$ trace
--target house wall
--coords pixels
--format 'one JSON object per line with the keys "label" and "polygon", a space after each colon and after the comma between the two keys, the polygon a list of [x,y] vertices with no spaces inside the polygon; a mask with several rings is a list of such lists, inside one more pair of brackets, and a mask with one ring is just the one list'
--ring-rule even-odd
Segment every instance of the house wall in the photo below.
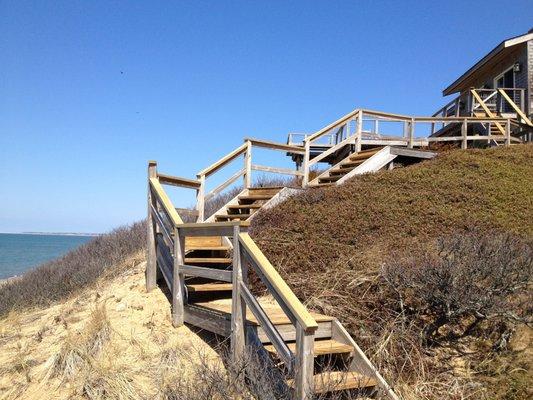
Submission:
{"label": "house wall", "polygon": [[527,43],[527,63],[524,64],[527,68],[528,83],[527,88],[527,95],[526,99],[529,99],[528,104],[529,108],[528,111],[528,115],[533,115],[533,40],[529,40]]}

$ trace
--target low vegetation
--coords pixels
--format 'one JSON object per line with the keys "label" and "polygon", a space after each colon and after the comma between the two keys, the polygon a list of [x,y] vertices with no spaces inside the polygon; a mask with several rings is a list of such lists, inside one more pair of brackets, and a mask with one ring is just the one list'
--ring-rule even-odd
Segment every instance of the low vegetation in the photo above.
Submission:
{"label": "low vegetation", "polygon": [[146,228],[144,222],[139,222],[129,226],[121,227],[107,234],[99,236],[62,257],[42,265],[35,269],[28,272],[6,285],[0,286],[0,318],[13,310],[31,307],[43,307],[67,298],[93,284],[105,274],[111,278],[117,271],[117,266],[133,255],[143,250],[146,243]]}
{"label": "low vegetation", "polygon": [[437,159],[410,167],[355,178],[343,186],[307,191],[270,210],[263,210],[253,222],[252,234],[268,257],[279,269],[299,297],[315,309],[339,317],[375,364],[407,399],[444,399],[483,398],[530,399],[531,378],[526,372],[532,368],[530,353],[522,348],[531,335],[533,211],[533,145],[509,148],[444,152]]}

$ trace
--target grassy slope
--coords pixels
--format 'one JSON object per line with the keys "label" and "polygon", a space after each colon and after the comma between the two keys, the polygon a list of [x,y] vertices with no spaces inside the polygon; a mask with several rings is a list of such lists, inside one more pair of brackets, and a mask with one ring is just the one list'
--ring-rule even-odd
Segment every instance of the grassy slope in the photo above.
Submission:
{"label": "grassy slope", "polygon": [[[413,353],[430,351],[416,343],[418,331],[398,328],[398,314],[393,312],[394,293],[384,292],[380,267],[391,260],[409,256],[442,236],[461,234],[465,232],[511,232],[530,239],[533,235],[533,145],[484,150],[453,151],[439,155],[437,159],[409,167],[357,177],[341,187],[308,190],[276,208],[264,212],[253,221],[252,234],[270,259],[279,269],[299,297],[306,300],[311,307],[337,316],[345,324],[376,362],[394,381],[417,382],[418,391],[425,384],[428,398],[460,398],[463,388],[454,395],[450,389],[452,382],[442,377],[443,361],[439,361],[432,349],[430,358]],[[474,375],[475,365],[486,365],[478,357],[476,361],[461,359],[453,361],[461,366],[475,364],[468,372]],[[486,396],[496,396],[496,385],[524,385],[518,381],[504,382],[496,379]],[[447,381],[439,390],[423,380]],[[523,387],[513,397],[504,389],[506,398],[521,398]],[[428,374],[423,378],[413,376],[422,371]],[[474,385],[480,382],[480,376],[473,376]],[[450,363],[450,352],[446,352],[446,364]],[[493,376],[494,372],[484,372],[481,376]]]}

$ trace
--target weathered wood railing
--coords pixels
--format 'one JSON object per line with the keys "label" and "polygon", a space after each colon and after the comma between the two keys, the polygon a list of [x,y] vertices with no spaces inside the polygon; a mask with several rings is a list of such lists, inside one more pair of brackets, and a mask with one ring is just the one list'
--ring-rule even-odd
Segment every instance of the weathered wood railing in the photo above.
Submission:
{"label": "weathered wood railing", "polygon": [[[253,163],[252,154],[253,148],[261,148],[286,152],[291,152],[299,154],[303,154],[303,149],[297,146],[250,138],[246,138],[243,144],[197,174],[197,181],[200,186],[197,198],[197,209],[199,214],[198,221],[204,221],[205,217],[205,203],[236,182],[239,178],[243,177],[243,188],[246,189],[252,187],[252,171],[260,171],[287,175],[302,176],[302,172],[295,169],[279,168],[256,164]],[[206,178],[217,172],[234,160],[240,156],[243,156],[244,162],[243,168],[238,171],[233,175],[209,192],[205,194]]]}
{"label": "weathered wood railing", "polygon": [[[206,168],[197,173],[197,179],[191,179],[158,173],[157,174],[154,163],[154,178],[157,177],[160,184],[165,184],[195,190],[196,192],[196,209],[185,212],[189,215],[195,215],[197,218],[197,222],[202,222],[206,219],[205,212],[205,203],[222,192],[235,183],[241,178],[243,178],[243,188],[247,189],[252,187],[252,171],[261,171],[263,172],[297,176],[302,176],[304,173],[296,169],[280,168],[262,165],[253,163],[252,156],[252,150],[254,147],[293,153],[300,154],[304,153],[303,147],[298,146],[251,138],[246,138],[243,144]],[[213,189],[206,193],[206,182],[207,178],[219,171],[236,159],[243,155],[244,163],[243,167],[236,172],[223,182]]]}
{"label": "weathered wood railing", "polygon": [[[157,173],[157,166],[155,162],[150,162],[148,168],[148,241],[146,277],[147,291],[155,288],[159,270],[170,290],[172,299],[172,324],[177,327],[187,321],[187,312],[188,296],[184,280],[186,276],[207,278],[232,283],[231,332],[231,352],[235,360],[243,356],[246,350],[247,330],[252,328],[246,323],[246,313],[249,309],[295,379],[296,399],[308,399],[313,392],[314,337],[318,324],[261,251],[246,231],[248,222],[184,223],[164,190],[161,184],[185,184],[193,186],[179,178],[171,178]],[[232,270],[227,270],[194,266],[185,264],[185,249],[186,237],[217,236],[230,238],[233,249]],[[268,293],[276,300],[296,331],[296,352],[292,352],[250,288],[247,277],[249,268],[253,269],[267,289]]]}
{"label": "weathered wood railing", "polygon": [[[310,168],[314,165],[345,146],[352,145],[355,153],[361,151],[361,145],[389,145],[406,146],[410,148],[416,147],[427,146],[431,143],[456,141],[461,142],[461,147],[466,149],[468,141],[500,141],[508,145],[513,141],[520,140],[511,136],[511,119],[501,117],[488,117],[484,118],[470,117],[415,117],[374,111],[363,109],[357,109],[339,119],[304,139],[303,180],[303,186],[308,185]],[[341,140],[319,155],[311,159],[310,150],[316,141],[342,128]],[[437,124],[447,125],[454,124],[460,126],[461,136],[432,137]],[[487,134],[468,134],[468,126],[483,125]],[[396,124],[399,132],[388,132],[382,127],[386,124]],[[501,129],[501,134],[493,135],[490,130],[491,125]],[[423,136],[416,137],[415,133],[420,125],[429,125],[420,129],[424,132]]]}

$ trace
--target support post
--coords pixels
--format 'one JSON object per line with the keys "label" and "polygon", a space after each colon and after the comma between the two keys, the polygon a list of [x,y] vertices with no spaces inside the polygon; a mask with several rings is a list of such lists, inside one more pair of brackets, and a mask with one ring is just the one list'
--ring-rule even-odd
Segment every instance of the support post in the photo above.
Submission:
{"label": "support post", "polygon": [[313,398],[314,392],[314,332],[306,332],[298,322],[296,325],[296,363],[295,378],[296,400],[309,400]]}
{"label": "support post", "polygon": [[246,307],[241,294],[241,288],[243,284],[243,271],[241,261],[241,249],[239,239],[240,227],[236,225],[233,229],[233,261],[232,268],[233,272],[232,277],[232,297],[231,320],[231,352],[233,361],[237,362],[243,358],[245,351],[245,340],[246,334],[245,329]]}
{"label": "support post", "polygon": [[[468,145],[467,140],[467,119],[465,118],[462,123],[461,128],[461,133],[462,139],[461,148],[463,149],[467,149]],[[489,131],[489,136],[490,134],[490,129]]]}
{"label": "support post", "polygon": [[185,238],[181,233],[177,227],[174,227],[174,246],[173,263],[172,290],[172,323],[174,327],[178,327],[184,324],[184,283],[183,276],[180,271],[180,265],[184,265],[185,242]]}
{"label": "support post", "polygon": [[197,190],[197,208],[196,206],[198,213],[197,222],[200,223],[204,221],[205,217],[205,179],[206,179],[205,175],[198,175],[197,177],[200,182],[200,186]]}
{"label": "support post", "polygon": [[415,127],[415,123],[414,118],[411,118],[410,122],[407,124],[409,124],[408,135],[408,148],[413,148],[414,134]]}
{"label": "support post", "polygon": [[308,140],[304,140],[305,153],[303,159],[303,173],[302,186],[303,188],[307,187],[309,180],[309,172],[310,150],[310,141]]}
{"label": "support post", "polygon": [[146,290],[150,291],[156,287],[157,281],[157,261],[155,237],[156,235],[156,226],[152,214],[152,206],[156,209],[156,199],[152,196],[151,187],[149,179],[157,177],[157,165],[156,161],[149,161],[148,166],[147,208],[147,220],[146,224],[147,230],[147,259],[145,275],[146,286]]}
{"label": "support post", "polygon": [[358,113],[356,123],[357,128],[356,129],[355,148],[355,152],[358,153],[361,151],[362,143],[362,139],[363,119],[363,112],[361,109]]}
{"label": "support post", "polygon": [[506,146],[510,146],[511,144],[511,122],[509,118],[508,118],[506,122],[506,129],[505,127],[506,137],[505,144]]}
{"label": "support post", "polygon": [[246,151],[244,155],[244,166],[245,170],[244,181],[244,189],[249,189],[252,185],[251,179],[252,171],[252,144],[250,140],[246,141],[247,147]]}

